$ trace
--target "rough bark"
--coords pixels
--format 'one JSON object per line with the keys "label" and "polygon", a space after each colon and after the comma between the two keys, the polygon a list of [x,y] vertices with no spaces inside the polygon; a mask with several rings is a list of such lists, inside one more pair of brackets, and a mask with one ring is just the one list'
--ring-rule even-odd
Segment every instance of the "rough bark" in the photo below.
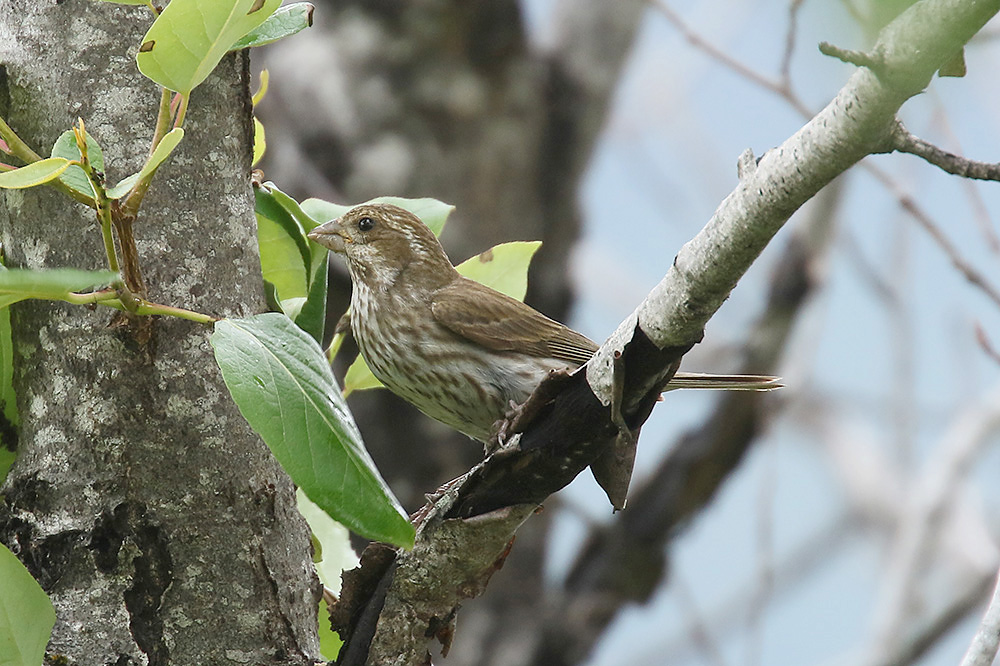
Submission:
{"label": "rough bark", "polygon": [[[15,385],[22,422],[18,458],[4,487],[5,503],[0,509],[0,540],[14,551],[51,596],[58,618],[48,652],[73,664],[139,664],[312,663],[317,652],[316,623],[317,584],[311,568],[307,527],[297,512],[292,484],[235,408],[212,358],[209,327],[175,319],[154,319],[147,342],[132,325],[109,325],[113,312],[31,300],[14,306]],[[249,180],[250,139],[247,59],[231,55],[192,97],[183,143],[157,175],[134,229],[150,299],[221,316],[250,314],[264,308]],[[148,10],[95,2],[44,3],[16,0],[0,4],[0,111],[23,139],[42,153],[79,115],[104,149],[111,183],[138,169],[148,150],[160,92],[137,72],[133,56],[151,17]],[[47,188],[3,192],[0,216],[3,243],[9,266],[102,268],[105,254],[92,212]]]}

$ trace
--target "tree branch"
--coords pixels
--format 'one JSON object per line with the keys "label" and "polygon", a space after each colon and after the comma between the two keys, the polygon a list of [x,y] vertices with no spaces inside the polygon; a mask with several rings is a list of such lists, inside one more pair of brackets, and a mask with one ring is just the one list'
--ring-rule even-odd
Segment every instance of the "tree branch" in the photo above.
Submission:
{"label": "tree branch", "polygon": [[1000,579],[998,579],[993,595],[985,614],[969,648],[962,661],[962,666],[988,666],[993,663],[1000,645]]}
{"label": "tree branch", "polygon": [[1000,163],[988,163],[971,160],[944,150],[910,133],[899,120],[895,126],[891,135],[891,146],[893,150],[915,155],[951,174],[966,178],[985,180],[1000,181]]}

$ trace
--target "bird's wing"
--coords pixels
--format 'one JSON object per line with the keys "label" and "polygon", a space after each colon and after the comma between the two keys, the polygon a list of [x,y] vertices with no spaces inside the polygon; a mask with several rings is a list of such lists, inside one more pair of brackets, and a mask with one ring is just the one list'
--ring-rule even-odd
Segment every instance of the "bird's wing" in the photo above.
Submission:
{"label": "bird's wing", "polygon": [[435,320],[453,332],[488,349],[503,351],[517,351],[534,356],[555,358],[582,365],[593,355],[598,346],[586,337],[547,317],[521,302],[467,278],[460,278],[435,292],[431,308]]}

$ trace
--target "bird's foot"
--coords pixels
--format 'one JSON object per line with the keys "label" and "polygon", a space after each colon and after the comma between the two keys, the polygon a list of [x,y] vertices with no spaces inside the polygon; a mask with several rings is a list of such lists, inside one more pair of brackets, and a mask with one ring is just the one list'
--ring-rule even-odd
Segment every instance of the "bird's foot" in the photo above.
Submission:
{"label": "bird's foot", "polygon": [[508,438],[517,432],[514,428],[514,424],[519,422],[519,416],[523,409],[524,405],[519,405],[512,400],[508,403],[508,409],[503,418],[495,422],[492,427],[493,433],[489,439],[484,443],[484,453],[488,456],[500,449],[506,444]]}
{"label": "bird's foot", "polygon": [[509,408],[504,418],[496,422],[493,427],[494,433],[486,443],[485,448],[486,454],[490,455],[504,446],[510,437],[524,431],[527,426],[538,417],[545,407],[550,404],[561,391],[571,376],[571,372],[564,370],[551,370],[529,396],[527,400],[519,405],[511,400],[509,404]]}
{"label": "bird's foot", "polygon": [[466,474],[448,481],[431,493],[425,493],[424,497],[426,501],[425,505],[410,515],[410,522],[416,527],[420,525],[427,517],[434,506],[440,499],[453,490],[461,485],[468,475]]}

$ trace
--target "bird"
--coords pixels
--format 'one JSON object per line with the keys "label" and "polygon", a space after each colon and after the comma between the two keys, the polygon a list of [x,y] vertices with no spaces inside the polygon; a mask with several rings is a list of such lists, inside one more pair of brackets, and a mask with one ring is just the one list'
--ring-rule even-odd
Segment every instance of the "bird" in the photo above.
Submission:
{"label": "bird", "polygon": [[[588,361],[599,346],[584,335],[548,317],[520,301],[459,274],[433,232],[414,213],[389,203],[372,203],[356,206],[340,217],[318,226],[307,234],[310,239],[345,257],[353,285],[349,325],[358,348],[375,377],[391,390],[429,416],[487,445],[514,406],[523,404],[547,375],[574,371]],[[677,372],[663,389],[704,388],[739,390],[769,390],[780,386],[776,377],[761,375],[719,375]]]}

